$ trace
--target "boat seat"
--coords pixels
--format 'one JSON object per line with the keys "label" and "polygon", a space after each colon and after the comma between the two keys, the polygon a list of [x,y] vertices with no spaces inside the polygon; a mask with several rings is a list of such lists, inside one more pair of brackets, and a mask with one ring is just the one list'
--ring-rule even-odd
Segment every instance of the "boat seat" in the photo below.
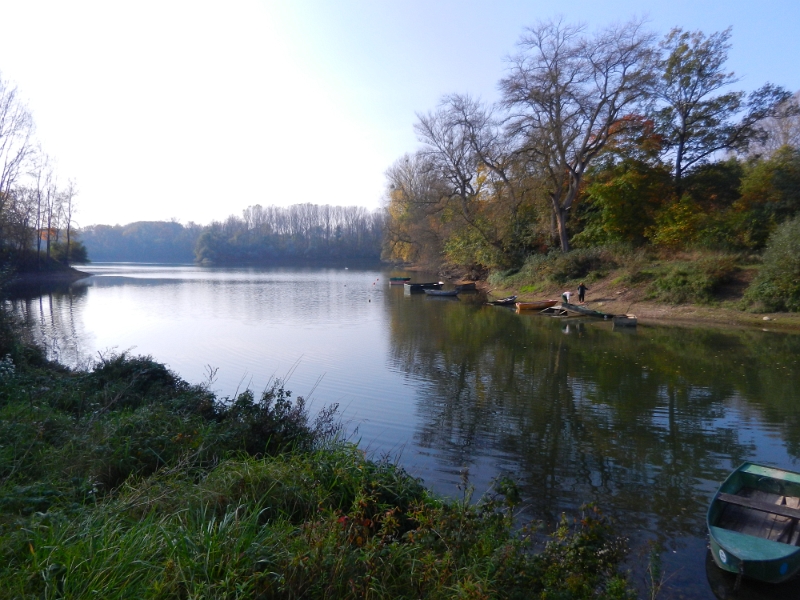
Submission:
{"label": "boat seat", "polygon": [[793,519],[800,519],[800,509],[791,507],[785,504],[771,503],[751,498],[725,493],[719,493],[719,499],[730,504],[735,504],[763,512],[769,513]]}
{"label": "boat seat", "polygon": [[800,527],[797,523],[800,519],[800,499],[761,492],[750,489],[743,489],[739,495],[720,493],[718,498],[729,505],[724,512],[720,526],[747,534],[793,545],[800,543]]}

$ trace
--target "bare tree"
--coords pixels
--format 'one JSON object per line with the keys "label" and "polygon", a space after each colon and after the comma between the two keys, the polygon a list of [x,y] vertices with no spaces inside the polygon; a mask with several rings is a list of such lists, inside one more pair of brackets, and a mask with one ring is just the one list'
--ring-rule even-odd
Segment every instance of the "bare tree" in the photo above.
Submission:
{"label": "bare tree", "polygon": [[11,191],[19,176],[24,170],[26,161],[31,157],[33,151],[32,140],[34,128],[32,116],[19,98],[17,90],[4,80],[0,73],[0,239],[3,238],[2,229],[7,205],[11,199]]}
{"label": "bare tree", "polygon": [[490,214],[493,222],[503,222],[502,235],[504,251],[516,259],[522,258],[528,250],[525,246],[526,229],[531,225],[523,215],[524,209],[531,207],[541,195],[540,174],[531,170],[516,151],[513,138],[507,134],[502,125],[502,121],[496,117],[494,109],[466,95],[455,94],[446,97],[443,103],[446,107],[451,126],[461,128],[473,151],[487,172],[483,176],[492,189]]}
{"label": "bare tree", "polygon": [[557,223],[561,250],[570,250],[568,230],[569,215],[587,168],[613,136],[624,133],[625,116],[637,111],[647,99],[653,78],[653,35],[643,29],[642,21],[634,20],[588,36],[582,26],[569,26],[560,21],[547,22],[526,30],[519,44],[520,52],[511,59],[510,74],[500,82],[504,106],[510,111],[506,123],[508,133],[517,140],[518,150],[547,175],[550,200]]}
{"label": "bare tree", "polygon": [[64,189],[61,195],[61,209],[64,217],[63,224],[66,230],[66,243],[65,262],[69,264],[71,257],[71,234],[73,226],[73,222],[75,207],[75,197],[77,193],[76,183],[70,179],[66,189]]}
{"label": "bare tree", "polygon": [[794,95],[779,106],[775,115],[767,118],[758,126],[763,132],[763,139],[751,144],[747,154],[751,156],[761,155],[769,157],[773,155],[780,147],[789,146],[800,151],[800,91],[794,93]]}
{"label": "bare tree", "polygon": [[444,184],[439,188],[448,199],[455,200],[461,216],[469,227],[479,234],[486,243],[502,253],[504,249],[502,238],[497,225],[484,217],[482,208],[489,182],[485,177],[481,177],[483,161],[474,148],[471,138],[473,134],[468,123],[464,122],[454,110],[445,103],[434,112],[423,115],[417,114],[418,121],[415,125],[418,137],[426,146],[419,152],[435,179]]}
{"label": "bare tree", "polygon": [[[43,226],[47,218],[47,206],[49,202],[48,192],[51,188],[53,172],[49,157],[39,150],[36,154],[36,160],[33,169],[33,173],[34,185],[33,190],[36,200],[36,217],[35,221],[36,239],[36,254],[37,270],[41,268],[41,246],[44,235]],[[47,236],[49,249],[49,233]]]}

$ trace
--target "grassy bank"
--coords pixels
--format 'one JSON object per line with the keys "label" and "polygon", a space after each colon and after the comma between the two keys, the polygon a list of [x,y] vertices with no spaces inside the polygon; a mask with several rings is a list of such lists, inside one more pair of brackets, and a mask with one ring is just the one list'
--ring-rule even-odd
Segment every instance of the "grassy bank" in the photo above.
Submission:
{"label": "grassy bank", "polygon": [[278,382],[259,397],[247,391],[234,398],[217,398],[203,386],[191,386],[148,357],[109,356],[86,371],[74,372],[45,361],[38,350],[22,344],[13,324],[0,316],[0,598],[426,598],[632,598],[627,580],[617,569],[626,549],[600,514],[591,507],[565,518],[556,532],[543,532],[533,525],[520,528],[512,517],[521,500],[512,481],[499,480],[488,495],[473,503],[467,481],[461,499],[445,500],[432,496],[421,483],[392,462],[369,460],[357,447],[341,439],[334,407],[314,416]]}
{"label": "grassy bank", "polygon": [[517,294],[523,300],[550,298],[558,299],[563,291],[571,291],[577,300],[576,288],[581,281],[589,288],[586,297],[588,307],[615,314],[635,313],[638,317],[655,321],[697,322],[764,327],[769,320],[769,327],[800,329],[800,313],[783,312],[768,312],[763,303],[750,299],[746,293],[762,268],[760,256],[704,251],[664,253],[636,251],[623,247],[606,247],[572,251],[566,254],[556,252],[532,257],[518,270],[492,273],[486,283],[495,295]]}

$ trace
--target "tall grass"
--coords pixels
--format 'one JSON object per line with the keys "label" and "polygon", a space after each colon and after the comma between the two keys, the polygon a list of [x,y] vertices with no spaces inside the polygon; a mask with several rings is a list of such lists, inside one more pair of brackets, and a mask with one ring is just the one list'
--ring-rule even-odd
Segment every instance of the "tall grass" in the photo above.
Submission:
{"label": "tall grass", "polygon": [[[0,596],[20,598],[83,598],[97,595],[106,598],[495,598],[631,598],[625,579],[616,570],[625,549],[596,510],[588,507],[578,521],[565,518],[550,540],[536,547],[531,530],[515,530],[507,495],[496,493],[474,504],[436,500],[394,466],[370,463],[354,447],[346,445],[311,455],[288,454],[276,457],[225,461],[205,480],[193,482],[176,470],[125,489],[117,498],[67,517],[60,513],[37,513],[26,520],[24,527],[9,528],[0,539]],[[403,490],[390,487],[399,475],[412,489]]]}

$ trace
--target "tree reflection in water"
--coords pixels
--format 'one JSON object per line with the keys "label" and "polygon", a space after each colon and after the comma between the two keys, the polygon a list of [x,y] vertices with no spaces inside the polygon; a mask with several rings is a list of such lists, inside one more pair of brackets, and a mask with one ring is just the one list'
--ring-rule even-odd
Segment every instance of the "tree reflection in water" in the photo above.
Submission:
{"label": "tree reflection in water", "polygon": [[617,519],[628,534],[652,538],[667,548],[679,548],[680,540],[693,539],[701,548],[705,542],[705,512],[710,496],[729,471],[745,459],[761,460],[796,469],[800,446],[800,407],[794,391],[800,388],[800,335],[641,326],[632,334],[613,331],[610,323],[594,320],[562,320],[465,303],[442,305],[407,303],[391,309],[391,359],[397,368],[430,382],[417,400],[416,443],[456,469],[466,465],[482,482],[504,470],[522,483],[531,516],[551,521],[586,502],[595,502]]}

